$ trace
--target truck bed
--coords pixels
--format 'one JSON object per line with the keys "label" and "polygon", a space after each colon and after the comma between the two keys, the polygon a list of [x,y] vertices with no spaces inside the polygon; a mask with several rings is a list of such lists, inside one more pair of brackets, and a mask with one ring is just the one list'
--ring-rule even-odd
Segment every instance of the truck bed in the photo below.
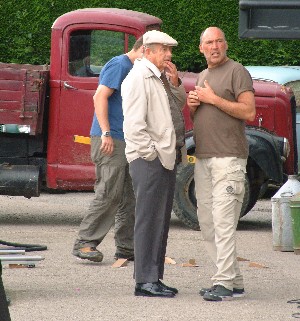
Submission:
{"label": "truck bed", "polygon": [[0,124],[11,124],[30,125],[30,135],[36,135],[42,133],[42,124],[45,107],[45,100],[49,76],[49,70],[47,66],[43,65],[16,64],[10,63],[0,63]]}

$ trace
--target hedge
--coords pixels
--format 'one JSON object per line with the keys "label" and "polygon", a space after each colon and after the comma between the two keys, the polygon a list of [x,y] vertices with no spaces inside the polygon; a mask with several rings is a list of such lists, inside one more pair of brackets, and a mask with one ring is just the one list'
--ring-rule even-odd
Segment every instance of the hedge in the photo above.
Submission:
{"label": "hedge", "polygon": [[238,38],[238,17],[239,11],[238,0],[221,0],[217,1],[197,0],[171,0],[167,1],[147,0],[118,0],[112,1],[80,0],[43,0],[8,0],[1,2],[0,7],[2,18],[0,22],[0,62],[9,62],[39,64],[49,63],[51,27],[57,17],[69,11],[81,8],[94,7],[115,7],[145,12],[163,19],[162,29],[173,37],[179,42],[179,46],[175,49],[173,59],[180,70],[187,70],[197,72],[205,68],[205,60],[198,50],[199,36],[202,30],[211,25],[218,26],[224,30],[229,45],[228,56],[246,65],[299,65],[300,55],[298,48],[298,40],[242,40]]}

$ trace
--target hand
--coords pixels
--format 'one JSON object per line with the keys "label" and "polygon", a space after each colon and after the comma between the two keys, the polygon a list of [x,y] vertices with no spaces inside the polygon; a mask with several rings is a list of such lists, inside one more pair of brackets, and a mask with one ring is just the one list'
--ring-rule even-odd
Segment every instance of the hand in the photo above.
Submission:
{"label": "hand", "polygon": [[195,91],[199,100],[200,101],[209,104],[214,105],[214,102],[216,95],[213,90],[209,85],[206,79],[204,82],[204,87],[195,86]]}
{"label": "hand", "polygon": [[178,76],[178,72],[176,66],[170,61],[165,61],[166,68],[165,69],[166,76],[168,77],[170,81],[173,85],[173,86],[178,87],[179,85]]}
{"label": "hand", "polygon": [[107,155],[111,155],[113,153],[114,147],[113,141],[112,137],[109,137],[101,136],[102,144],[101,143],[100,151]]}
{"label": "hand", "polygon": [[200,104],[200,102],[198,98],[198,96],[196,91],[190,91],[187,98],[187,104],[191,112],[194,113]]}

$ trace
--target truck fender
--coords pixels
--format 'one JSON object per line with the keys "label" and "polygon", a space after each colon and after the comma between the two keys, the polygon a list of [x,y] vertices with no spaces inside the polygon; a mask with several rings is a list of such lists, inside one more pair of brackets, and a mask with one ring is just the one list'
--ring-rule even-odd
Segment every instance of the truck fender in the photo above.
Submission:
{"label": "truck fender", "polygon": [[[249,147],[249,157],[258,165],[268,178],[280,183],[283,181],[283,169],[281,155],[275,138],[279,136],[277,136],[264,130],[253,127],[246,127],[246,135]],[[188,155],[193,155],[195,150],[195,143],[193,137],[193,131],[189,131],[186,135],[185,140],[186,147]]]}
{"label": "truck fender", "polygon": [[249,156],[260,168],[264,172],[266,177],[280,183],[283,181],[283,171],[282,160],[278,145],[276,141],[276,137],[280,138],[266,131],[260,129],[252,128],[246,128],[246,134],[249,146]]}

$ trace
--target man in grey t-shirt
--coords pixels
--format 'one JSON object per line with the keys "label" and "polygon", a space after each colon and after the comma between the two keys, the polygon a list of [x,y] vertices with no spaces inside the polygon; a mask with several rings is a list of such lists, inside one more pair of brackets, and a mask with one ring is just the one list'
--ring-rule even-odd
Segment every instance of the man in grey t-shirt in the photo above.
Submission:
{"label": "man in grey t-shirt", "polygon": [[206,59],[208,68],[200,73],[194,90],[189,93],[187,101],[194,124],[194,137],[196,145],[195,183],[198,212],[198,217],[204,242],[211,258],[216,265],[217,271],[212,278],[213,286],[209,288],[201,288],[200,293],[204,299],[210,301],[217,301],[228,300],[235,296],[242,296],[244,292],[244,284],[237,260],[235,240],[236,229],[241,210],[244,193],[244,186],[248,148],[245,132],[245,121],[255,119],[255,102],[254,98],[252,80],[247,70],[240,64],[228,58],[227,53],[228,46],[223,31],[216,27],[209,27],[201,33],[199,49]]}

